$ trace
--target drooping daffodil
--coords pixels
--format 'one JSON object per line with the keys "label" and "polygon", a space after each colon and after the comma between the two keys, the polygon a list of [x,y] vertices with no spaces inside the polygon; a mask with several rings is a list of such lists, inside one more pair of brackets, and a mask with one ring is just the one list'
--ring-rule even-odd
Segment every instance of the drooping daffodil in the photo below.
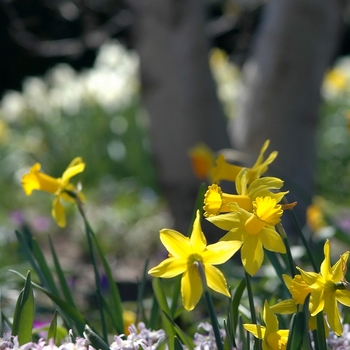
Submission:
{"label": "drooping daffodil", "polygon": [[[240,171],[241,171],[242,167],[237,165],[231,164],[226,161],[224,156],[221,153],[216,160],[216,165],[212,171],[212,178],[213,182],[219,184],[223,180],[232,181],[236,181],[236,178]],[[270,141],[266,140],[263,145],[261,149],[260,153],[254,165],[250,168],[248,168],[248,173],[249,183],[253,181],[258,178],[268,170],[268,166],[274,161],[278,154],[278,151],[273,151],[264,161],[264,154],[269,145]]]}
{"label": "drooping daffodil", "polygon": [[287,344],[288,340],[289,330],[279,330],[279,324],[276,316],[271,310],[266,300],[264,304],[263,315],[263,319],[266,326],[262,326],[253,324],[243,324],[244,328],[251,333],[257,338],[262,339],[262,350],[282,350],[286,349]]}
{"label": "drooping daffodil", "polygon": [[242,263],[245,269],[251,276],[255,275],[262,265],[264,257],[264,248],[271,251],[282,253],[286,253],[286,248],[280,235],[276,232],[275,225],[278,224],[283,213],[282,206],[276,203],[275,199],[268,196],[264,197],[257,197],[253,202],[253,212],[249,212],[241,208],[235,203],[231,203],[232,210],[230,213],[209,217],[206,219],[225,231],[229,231],[226,235],[222,237],[220,241],[242,241],[241,256]]}
{"label": "drooping daffodil", "polygon": [[75,202],[76,200],[72,194],[78,197],[82,201],[84,201],[84,197],[82,193],[78,191],[76,187],[69,182],[72,177],[84,171],[85,165],[81,157],[76,157],[69,165],[61,177],[55,178],[40,171],[41,167],[39,163],[34,164],[30,169],[30,172],[24,175],[22,179],[22,185],[25,192],[28,196],[32,194],[33,190],[41,190],[55,195],[52,208],[52,216],[60,227],[65,227],[66,225],[65,209],[60,200],[71,202]]}
{"label": "drooping daffodil", "polygon": [[253,207],[253,202],[255,198],[269,196],[275,199],[277,203],[281,201],[284,195],[288,193],[288,191],[282,192],[271,192],[278,190],[283,186],[283,182],[281,179],[274,177],[266,177],[258,178],[249,184],[249,170],[246,168],[242,168],[238,174],[235,183],[236,190],[237,194],[230,194],[222,192],[220,186],[216,184],[213,184],[209,186],[204,198],[204,216],[207,217],[218,215],[218,214],[232,211],[232,207],[229,206],[232,202],[236,203],[241,208],[252,213]]}
{"label": "drooping daffodil", "polygon": [[342,334],[343,329],[341,321],[341,316],[338,307],[338,302],[350,308],[350,290],[349,283],[345,280],[345,276],[347,269],[346,265],[349,255],[349,251],[348,251],[341,255],[339,259],[332,267],[330,261],[330,243],[328,239],[324,246],[324,252],[325,258],[321,265],[319,273],[311,272],[307,272],[297,266],[297,268],[300,272],[302,277],[305,282],[312,290],[310,300],[310,313],[312,317],[322,311],[327,317],[327,321],[331,329],[339,336]]}
{"label": "drooping daffodil", "polygon": [[200,214],[198,210],[197,213],[190,238],[183,235],[177,231],[170,229],[164,229],[160,231],[160,239],[163,244],[169,253],[169,257],[148,272],[151,275],[155,277],[170,278],[182,274],[181,283],[181,292],[183,305],[186,310],[192,310],[198,302],[203,292],[202,281],[197,265],[201,264],[204,271],[206,280],[208,287],[224,295],[230,297],[225,277],[220,270],[212,265],[217,265],[222,264],[232,257],[241,246],[241,242],[235,241],[224,241],[213,244],[207,245],[206,239],[202,231],[200,223]]}

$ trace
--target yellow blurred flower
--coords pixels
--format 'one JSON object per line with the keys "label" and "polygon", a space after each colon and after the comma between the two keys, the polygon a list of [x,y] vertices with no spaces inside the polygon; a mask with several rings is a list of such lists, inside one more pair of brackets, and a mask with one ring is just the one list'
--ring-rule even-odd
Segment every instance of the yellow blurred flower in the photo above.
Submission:
{"label": "yellow blurred flower", "polygon": [[326,87],[339,91],[344,91],[347,87],[348,83],[348,79],[347,75],[342,72],[341,70],[337,69],[331,69],[325,76],[324,83]]}
{"label": "yellow blurred flower", "polygon": [[167,229],[160,230],[160,238],[163,244],[169,252],[169,258],[166,259],[157,266],[147,272],[154,277],[171,278],[176,276],[182,273],[181,286],[181,292],[183,305],[186,310],[193,310],[202,295],[202,282],[198,270],[198,264],[202,264],[204,269],[208,287],[220,293],[230,297],[225,278],[219,269],[213,266],[224,263],[241,247],[241,242],[234,241],[224,242],[218,242],[214,244],[207,245],[205,237],[201,229],[200,220],[200,214],[198,210],[194,223],[192,233],[190,238],[184,236],[175,230]]}
{"label": "yellow blurred flower", "polygon": [[265,177],[254,180],[250,185],[248,185],[249,177],[249,172],[246,168],[242,168],[238,174],[235,181],[237,195],[222,192],[221,188],[216,184],[209,186],[204,198],[204,216],[207,217],[218,215],[218,214],[232,211],[231,203],[236,203],[241,208],[252,213],[253,207],[253,201],[258,197],[269,196],[277,201],[275,202],[280,202],[284,195],[288,193],[288,191],[284,192],[271,192],[271,190],[279,190],[283,185],[283,181],[278,178],[272,177]]}
{"label": "yellow blurred flower", "polygon": [[129,335],[130,334],[129,327],[130,326],[135,324],[136,320],[136,313],[130,310],[124,310],[123,313],[124,329],[124,333],[125,335]]}
{"label": "yellow blurred flower", "polygon": [[349,251],[348,251],[341,255],[339,259],[332,267],[330,263],[330,243],[328,239],[324,246],[324,252],[325,258],[320,267],[320,273],[311,272],[307,272],[298,267],[297,268],[300,272],[302,277],[305,282],[312,290],[310,300],[310,312],[312,317],[322,311],[327,317],[327,321],[331,329],[339,336],[341,335],[343,330],[340,313],[338,307],[338,302],[346,306],[350,307],[350,296],[349,283],[345,280],[345,276],[347,268],[346,265],[349,255]]}
{"label": "yellow blurred flower", "polygon": [[[237,176],[243,167],[227,163],[223,155],[221,153],[216,160],[216,165],[213,169],[212,174],[213,182],[219,184],[223,180],[231,181],[235,182]],[[279,152],[273,151],[264,161],[264,154],[269,145],[270,140],[266,140],[261,149],[260,153],[255,163],[252,168],[248,168],[248,183],[250,183],[256,179],[257,179],[268,170],[268,166],[272,163],[277,156]]]}
{"label": "yellow blurred flower", "polygon": [[279,324],[276,316],[271,310],[266,300],[264,304],[263,318],[266,327],[262,326],[253,324],[243,324],[244,328],[251,333],[257,338],[262,339],[262,350],[285,350],[288,340],[289,330],[279,330]]}
{"label": "yellow blurred flower", "polygon": [[201,180],[209,179],[210,181],[211,176],[211,172],[214,166],[215,157],[214,153],[208,146],[203,143],[199,143],[189,150],[189,156],[191,161],[192,169],[196,177]]}
{"label": "yellow blurred flower", "polygon": [[285,253],[286,251],[282,238],[275,230],[274,225],[278,224],[283,213],[282,206],[277,204],[275,199],[268,196],[266,197],[257,197],[253,202],[253,213],[249,212],[239,207],[235,203],[231,203],[232,212],[216,216],[212,216],[206,219],[208,220],[223,230],[230,231],[219,241],[242,241],[241,256],[242,263],[245,269],[251,276],[255,275],[263,263],[264,255],[264,249],[281,253]]}
{"label": "yellow blurred flower", "polygon": [[33,190],[41,190],[55,195],[56,196],[53,202],[52,215],[55,220],[60,227],[65,227],[66,224],[65,211],[61,201],[62,200],[70,202],[74,202],[77,200],[72,195],[78,196],[81,201],[85,201],[83,194],[78,191],[75,186],[69,183],[69,180],[74,176],[84,171],[85,165],[81,157],[76,157],[69,165],[60,178],[54,178],[40,171],[41,167],[39,163],[34,164],[30,169],[30,172],[24,175],[22,179],[22,186],[27,196],[31,195]]}
{"label": "yellow blurred flower", "polygon": [[316,204],[312,204],[307,207],[306,212],[306,218],[307,224],[312,231],[315,232],[322,228],[327,226],[327,224],[324,217],[323,212],[320,206]]}

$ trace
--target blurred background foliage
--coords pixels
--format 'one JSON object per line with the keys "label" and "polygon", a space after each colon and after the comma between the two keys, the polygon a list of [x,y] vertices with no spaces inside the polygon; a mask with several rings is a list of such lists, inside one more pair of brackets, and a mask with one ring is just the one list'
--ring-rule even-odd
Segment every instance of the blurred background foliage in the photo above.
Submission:
{"label": "blurred background foliage", "polygon": [[[58,178],[73,158],[81,156],[86,163],[86,170],[78,177],[87,199],[85,206],[89,218],[112,266],[119,266],[114,270],[117,280],[136,281],[140,276],[145,259],[150,258],[159,261],[159,229],[172,226],[172,218],[158,188],[156,172],[152,157],[148,132],[148,120],[140,99],[139,61],[137,55],[128,47],[127,36],[120,41],[111,40],[104,42],[90,59],[92,67],[77,69],[67,63],[54,64],[45,74],[25,77],[20,88],[7,91],[3,94],[0,105],[0,283],[6,287],[1,289],[4,301],[17,299],[17,290],[13,290],[8,271],[9,265],[23,272],[27,269],[15,240],[14,229],[28,226],[43,246],[47,245],[47,234],[53,235],[57,250],[62,251],[62,263],[77,289],[86,292],[93,283],[89,278],[91,272],[87,262],[85,238],[81,221],[73,206],[68,206],[68,226],[63,230],[58,228],[50,215],[52,198],[45,193],[36,193],[30,197],[26,197],[20,184],[21,178],[35,162],[41,163],[44,172]],[[342,216],[344,227],[350,230],[347,220],[350,194],[350,58],[346,57],[335,62],[334,67],[325,77],[317,144],[317,194],[325,199],[328,207],[337,207],[331,214]],[[224,27],[223,34],[213,35],[210,63],[217,86],[217,92],[227,118],[234,118],[239,108],[242,83],[241,66],[247,51],[248,43],[260,16],[260,3],[256,1],[251,10],[243,13],[233,27]],[[222,18],[235,14],[238,8],[228,1],[223,3],[213,1],[211,28],[216,28],[214,24],[223,24]],[[261,278],[258,288],[270,296],[273,291],[271,279]],[[234,276],[235,271],[229,270],[230,284],[235,285],[241,276]],[[233,41],[241,43],[233,54],[227,44]],[[234,39],[245,30],[247,35]],[[264,277],[270,273],[267,265]],[[6,309],[7,301],[1,306]],[[109,12],[103,9],[100,14]]]}

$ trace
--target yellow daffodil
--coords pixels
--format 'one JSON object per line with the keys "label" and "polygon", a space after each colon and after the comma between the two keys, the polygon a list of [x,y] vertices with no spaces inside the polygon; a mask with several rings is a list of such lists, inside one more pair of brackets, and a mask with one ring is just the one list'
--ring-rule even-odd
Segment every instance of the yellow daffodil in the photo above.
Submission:
{"label": "yellow daffodil", "polygon": [[28,196],[31,195],[33,190],[41,190],[55,195],[56,196],[53,202],[52,215],[55,220],[60,227],[65,227],[66,223],[65,212],[64,208],[61,202],[61,199],[69,202],[75,202],[75,199],[69,193],[73,193],[80,198],[81,202],[85,200],[83,194],[78,192],[75,186],[69,183],[69,180],[74,176],[84,171],[85,165],[81,157],[76,157],[69,165],[60,178],[54,178],[40,171],[41,166],[38,162],[32,166],[29,173],[24,175],[22,179],[22,185],[25,192]]}
{"label": "yellow daffodil", "polygon": [[[294,278],[284,274],[282,275],[284,282],[286,286],[290,292],[292,297],[291,299],[283,300],[272,306],[270,308],[274,313],[285,314],[291,314],[296,313],[298,309],[298,305],[303,305],[307,296],[312,293],[313,289],[305,283],[301,275],[295,275]],[[310,315],[309,320],[309,330],[316,330],[317,321],[315,316]],[[328,338],[329,331],[329,327],[325,321],[324,327],[325,326],[326,335]],[[312,298],[310,298],[309,305],[312,306]]]}
{"label": "yellow daffodil", "polygon": [[256,179],[248,186],[249,176],[249,172],[246,168],[242,168],[238,174],[235,183],[237,195],[222,192],[220,186],[216,184],[209,186],[204,198],[204,216],[208,217],[231,211],[230,204],[235,202],[241,208],[251,212],[253,209],[253,201],[258,197],[269,196],[279,202],[288,191],[284,192],[271,192],[271,190],[279,190],[283,185],[283,181],[278,178],[272,177],[265,177]]}
{"label": "yellow daffodil", "polygon": [[257,338],[262,339],[262,350],[275,350],[286,349],[289,334],[289,330],[279,330],[279,324],[276,316],[269,307],[267,302],[265,301],[263,313],[263,319],[266,327],[262,326],[253,324],[243,324],[244,328],[251,333]]}
{"label": "yellow daffodil", "polygon": [[[241,166],[234,165],[226,162],[224,157],[221,153],[216,160],[216,165],[212,171],[212,176],[213,182],[219,184],[223,180],[232,181],[236,181],[236,178],[242,168]],[[268,165],[272,163],[277,156],[279,152],[273,151],[264,161],[264,154],[269,145],[269,140],[267,140],[262,147],[259,156],[256,161],[252,168],[248,168],[248,178],[250,183],[259,177],[268,170]]]}
{"label": "yellow daffodil", "polygon": [[182,302],[186,310],[192,310],[198,302],[202,293],[202,283],[198,269],[198,264],[203,265],[208,287],[220,293],[230,297],[225,278],[221,272],[217,268],[211,265],[218,265],[226,262],[241,246],[241,242],[234,241],[226,242],[218,242],[214,244],[207,245],[205,237],[201,229],[199,212],[198,210],[194,223],[192,233],[190,238],[186,237],[177,231],[169,229],[164,229],[160,231],[160,239],[169,253],[169,258],[166,259],[157,266],[151,269],[148,273],[156,277],[171,278],[182,273],[181,286]]}
{"label": "yellow daffodil", "polygon": [[345,279],[346,265],[349,255],[349,251],[343,254],[337,262],[332,267],[330,263],[330,244],[328,239],[324,246],[324,252],[325,258],[320,267],[320,273],[307,272],[298,267],[297,268],[300,272],[302,277],[305,282],[312,290],[310,300],[310,312],[312,317],[322,311],[327,317],[327,321],[331,329],[339,336],[342,334],[342,327],[340,313],[338,307],[338,302],[346,306],[350,307],[350,295],[349,284]]}
{"label": "yellow daffodil", "polygon": [[263,263],[264,255],[263,247],[268,250],[283,253],[287,252],[281,237],[275,230],[274,225],[278,224],[283,213],[282,207],[276,203],[275,199],[268,196],[266,197],[257,197],[253,203],[253,213],[247,211],[239,207],[234,203],[230,204],[233,209],[231,213],[224,214],[207,218],[211,222],[220,228],[229,231],[220,241],[238,241],[242,242],[241,257],[243,265],[246,271],[252,276],[257,272]]}
{"label": "yellow daffodil", "polygon": [[210,148],[203,143],[200,143],[195,146],[189,150],[189,155],[191,162],[193,172],[196,177],[201,180],[210,179],[212,170],[214,166],[214,162],[215,158],[214,153]]}

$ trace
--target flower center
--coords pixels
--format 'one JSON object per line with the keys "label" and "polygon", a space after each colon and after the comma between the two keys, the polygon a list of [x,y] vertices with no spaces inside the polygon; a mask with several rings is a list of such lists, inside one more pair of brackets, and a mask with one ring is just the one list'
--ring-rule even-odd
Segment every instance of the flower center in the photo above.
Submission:
{"label": "flower center", "polygon": [[283,212],[281,205],[277,204],[275,199],[268,196],[266,197],[257,197],[253,203],[253,211],[255,215],[256,215],[258,219],[269,225],[275,225],[279,223],[280,221],[280,217],[282,216]]}

